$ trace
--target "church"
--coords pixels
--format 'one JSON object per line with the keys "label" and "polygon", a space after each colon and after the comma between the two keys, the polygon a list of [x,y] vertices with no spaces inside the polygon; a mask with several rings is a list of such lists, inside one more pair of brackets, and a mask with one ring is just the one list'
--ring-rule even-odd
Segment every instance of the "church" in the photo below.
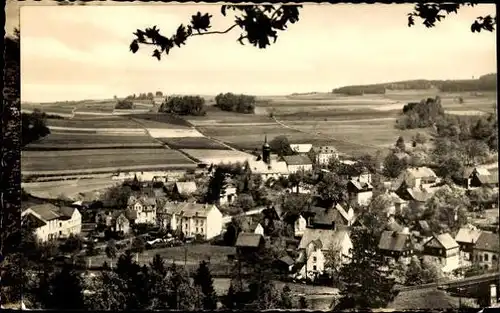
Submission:
{"label": "church", "polygon": [[282,176],[288,177],[289,173],[286,162],[279,159],[278,155],[272,154],[270,145],[267,141],[267,136],[265,136],[264,143],[262,147],[262,152],[260,156],[255,159],[249,160],[247,162],[248,169],[252,175],[261,175],[264,182],[271,178],[277,179]]}

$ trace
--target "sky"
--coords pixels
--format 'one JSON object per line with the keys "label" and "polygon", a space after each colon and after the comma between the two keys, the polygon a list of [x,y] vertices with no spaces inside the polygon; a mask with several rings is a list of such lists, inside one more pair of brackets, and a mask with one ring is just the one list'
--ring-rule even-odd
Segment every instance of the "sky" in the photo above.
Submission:
{"label": "sky", "polygon": [[465,7],[456,15],[451,15],[433,29],[428,29],[419,23],[412,28],[407,27],[407,15],[412,9],[412,4],[357,4],[305,4],[301,10],[299,22],[290,25],[287,31],[279,33],[278,41],[266,49],[260,49],[249,44],[242,46],[236,41],[241,33],[238,27],[226,35],[212,35],[189,38],[187,44],[181,48],[175,48],[159,62],[151,56],[153,47],[142,47],[136,55],[128,49],[135,30],[156,25],[166,35],[172,35],[180,23],[188,23],[192,15],[199,11],[213,14],[212,30],[225,30],[234,21],[232,16],[223,17],[220,13],[220,5],[200,4],[167,4],[155,5],[137,4],[133,5],[99,5],[69,6],[25,5],[20,7],[22,101],[37,102],[111,98],[115,95],[121,97],[134,93],[162,91],[167,94],[188,94],[215,95],[221,92],[231,92],[258,95],[280,95],[298,92],[328,92],[333,88],[347,85],[376,83],[412,79],[467,79],[496,71],[496,33],[471,33],[470,25],[478,15],[495,14],[495,5],[486,4],[471,8]]}

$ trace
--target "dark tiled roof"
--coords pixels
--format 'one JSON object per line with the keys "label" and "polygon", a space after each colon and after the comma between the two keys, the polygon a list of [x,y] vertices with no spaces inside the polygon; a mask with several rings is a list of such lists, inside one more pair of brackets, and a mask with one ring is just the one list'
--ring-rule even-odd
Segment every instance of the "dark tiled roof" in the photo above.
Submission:
{"label": "dark tiled roof", "polygon": [[289,256],[287,255],[279,259],[282,262],[290,266],[291,265],[293,265],[295,263],[293,259]]}
{"label": "dark tiled roof", "polygon": [[64,215],[66,217],[71,218],[73,214],[76,209],[71,207],[60,207],[59,209],[63,216]]}
{"label": "dark tiled roof", "polygon": [[405,250],[405,248],[410,248],[407,243],[411,244],[410,235],[398,232],[390,231],[384,231],[381,236],[379,243],[378,248],[382,250],[394,251],[398,251],[400,252]]}
{"label": "dark tiled roof", "polygon": [[475,249],[489,251],[500,253],[499,235],[495,233],[489,232],[482,232],[477,241],[475,245]]}
{"label": "dark tiled roof", "polygon": [[262,235],[253,233],[245,233],[241,232],[238,236],[235,246],[238,247],[250,247],[255,248],[259,247],[260,243],[264,239]]}
{"label": "dark tiled roof", "polygon": [[44,221],[48,221],[60,218],[62,214],[59,212],[59,208],[51,204],[46,203],[46,204],[35,205],[35,206],[30,207],[30,209],[40,216]]}
{"label": "dark tiled roof", "polygon": [[36,228],[46,225],[46,222],[36,216],[32,214],[29,214],[25,216],[22,221],[24,225],[28,225],[29,227]]}
{"label": "dark tiled roof", "polygon": [[300,154],[298,155],[283,156],[283,158],[287,165],[308,165],[313,163],[307,155]]}

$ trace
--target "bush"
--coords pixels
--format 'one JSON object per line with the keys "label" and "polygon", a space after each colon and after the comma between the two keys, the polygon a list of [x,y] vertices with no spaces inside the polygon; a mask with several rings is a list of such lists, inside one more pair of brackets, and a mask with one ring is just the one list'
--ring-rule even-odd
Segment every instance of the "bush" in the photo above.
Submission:
{"label": "bush", "polygon": [[115,109],[129,110],[134,108],[134,105],[132,101],[126,99],[124,100],[119,100],[115,106]]}

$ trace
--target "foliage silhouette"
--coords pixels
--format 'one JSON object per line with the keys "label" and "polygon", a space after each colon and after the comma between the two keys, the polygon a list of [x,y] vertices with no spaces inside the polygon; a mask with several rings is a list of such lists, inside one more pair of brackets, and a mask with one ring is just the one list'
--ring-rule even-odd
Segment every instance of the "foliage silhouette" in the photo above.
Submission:
{"label": "foliage silhouette", "polygon": [[[269,5],[221,5],[221,14],[225,17],[228,10],[235,11],[234,23],[226,29],[221,31],[211,31],[211,14],[198,12],[192,16],[190,21],[187,25],[181,24],[173,35],[169,37],[162,35],[156,26],[150,27],[143,30],[139,29],[134,33],[135,37],[132,41],[129,48],[134,54],[138,51],[141,45],[150,45],[155,47],[152,56],[160,60],[164,52],[167,56],[174,47],[182,47],[188,39],[195,36],[221,34],[226,34],[238,27],[242,30],[237,41],[243,45],[247,42],[256,47],[262,49],[266,48],[277,40],[279,31],[285,31],[289,24],[293,24],[299,21],[300,10],[303,5],[283,5],[279,6]],[[421,19],[424,26],[431,28],[450,14],[457,13],[464,6],[474,6],[474,3],[418,3],[408,15],[408,27],[415,26],[415,19]],[[496,24],[496,16],[487,15],[478,18],[471,24],[471,32],[494,31]],[[367,92],[380,93],[381,89],[375,89]]]}

